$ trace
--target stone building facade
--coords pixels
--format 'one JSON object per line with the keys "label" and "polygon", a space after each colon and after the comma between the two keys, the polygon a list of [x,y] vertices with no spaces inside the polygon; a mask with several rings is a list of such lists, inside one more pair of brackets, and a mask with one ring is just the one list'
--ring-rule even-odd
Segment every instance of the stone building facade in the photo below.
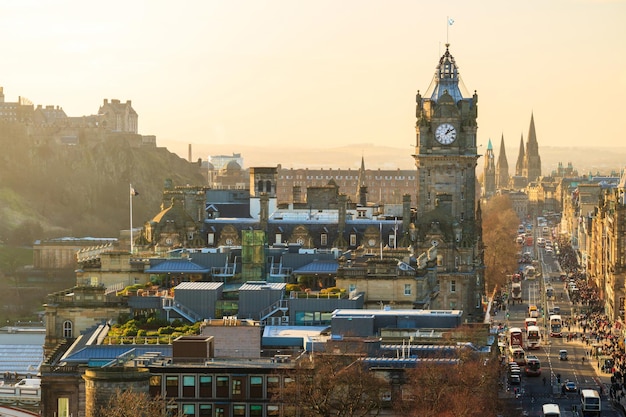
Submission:
{"label": "stone building facade", "polygon": [[626,180],[626,175],[618,188],[604,190],[597,208],[591,219],[590,230],[591,235],[587,242],[587,269],[588,277],[599,290],[600,297],[604,302],[605,312],[611,321],[625,320],[624,311],[626,276]]}
{"label": "stone building facade", "polygon": [[56,346],[76,338],[84,331],[117,318],[122,314],[130,314],[130,309],[124,299],[113,297],[107,297],[103,286],[94,287],[88,286],[81,286],[48,295],[44,309],[46,329],[46,336],[44,346],[44,356],[48,356]]}
{"label": "stone building facade", "polygon": [[62,269],[74,271],[77,267],[77,252],[84,249],[107,246],[112,248],[118,239],[96,238],[53,238],[55,239],[40,240],[36,241],[33,246],[33,265],[35,269],[47,270],[54,269]]}
{"label": "stone building facade", "polygon": [[430,88],[423,96],[418,92],[416,98],[416,144],[414,156],[417,168],[417,202],[416,217],[409,234],[414,253],[425,253],[433,246],[437,246],[437,264],[438,296],[433,300],[431,308],[463,310],[464,319],[470,321],[481,321],[483,316],[483,302],[485,294],[482,231],[482,218],[479,200],[476,195],[477,136],[478,95],[462,91],[462,84],[455,60],[446,44],[446,50],[440,60]]}

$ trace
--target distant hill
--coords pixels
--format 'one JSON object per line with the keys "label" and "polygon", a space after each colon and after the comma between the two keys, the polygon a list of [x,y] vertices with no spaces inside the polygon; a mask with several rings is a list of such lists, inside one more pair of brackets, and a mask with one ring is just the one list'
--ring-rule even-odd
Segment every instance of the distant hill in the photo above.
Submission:
{"label": "distant hill", "polygon": [[[324,149],[287,146],[282,147],[232,144],[192,144],[194,160],[200,158],[206,160],[209,155],[231,155],[235,153],[241,153],[244,159],[245,168],[256,166],[275,166],[279,164],[284,168],[292,168],[359,169],[362,155],[367,169],[415,169],[413,156],[414,147],[399,148],[364,143]],[[612,170],[621,170],[626,164],[626,147],[605,148],[583,147],[555,147],[543,146],[539,143],[539,150],[542,161],[542,172],[547,175],[557,168],[560,161],[565,167],[570,161],[579,174],[598,173],[608,173]],[[164,144],[173,152],[185,157],[188,155],[188,143],[171,141]],[[507,147],[506,153],[510,171],[515,169],[519,148]],[[480,157],[477,169],[482,171],[484,160]],[[482,146],[478,151],[484,155],[485,150]],[[495,148],[496,159],[500,149]]]}
{"label": "distant hill", "polygon": [[201,185],[205,183],[197,163],[190,163],[164,148],[137,146],[123,134],[105,136],[86,130],[79,133],[79,145],[61,145],[48,138],[36,138],[29,134],[26,126],[9,123],[0,123],[0,229],[0,239],[4,241],[17,240],[21,237],[27,243],[29,237],[37,238],[67,236],[77,236],[119,237],[119,231],[130,227],[129,188],[131,183],[140,194],[133,199],[133,226],[138,228],[160,211],[161,198],[165,179],[172,179],[174,185]]}

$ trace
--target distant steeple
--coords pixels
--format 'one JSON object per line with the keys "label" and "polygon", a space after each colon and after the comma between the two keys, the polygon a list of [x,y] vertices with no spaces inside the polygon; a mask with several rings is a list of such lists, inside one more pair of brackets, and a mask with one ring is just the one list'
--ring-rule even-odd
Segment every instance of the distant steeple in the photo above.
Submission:
{"label": "distant steeple", "polygon": [[361,166],[359,172],[357,188],[356,193],[357,200],[360,205],[363,206],[367,205],[367,187],[365,183],[366,176],[364,158],[362,155]]}
{"label": "distant steeple", "polygon": [[485,156],[484,175],[484,187],[483,191],[486,198],[488,198],[494,195],[496,190],[496,184],[495,186],[496,179],[495,156],[494,157],[493,147],[490,139],[489,138],[487,149]]}
{"label": "distant steeple", "polygon": [[530,182],[537,180],[541,175],[541,161],[539,153],[534,121],[534,116],[531,112],[531,118],[524,162],[524,169],[523,174],[528,180]]}
{"label": "distant steeple", "polygon": [[502,133],[500,148],[498,159],[496,165],[496,189],[503,189],[508,188],[510,179],[508,163],[505,150],[504,138]]}
{"label": "distant steeple", "polygon": [[516,165],[515,175],[519,177],[523,176],[524,167],[525,155],[524,147],[523,134],[521,135],[519,152],[517,160]]}

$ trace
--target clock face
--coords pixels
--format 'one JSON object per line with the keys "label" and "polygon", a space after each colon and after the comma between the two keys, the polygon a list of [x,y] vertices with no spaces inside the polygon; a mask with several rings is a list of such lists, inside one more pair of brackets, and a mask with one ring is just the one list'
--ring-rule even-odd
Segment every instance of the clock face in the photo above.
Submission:
{"label": "clock face", "polygon": [[456,139],[456,130],[453,125],[447,123],[443,123],[436,128],[435,137],[438,142],[445,145],[450,144]]}

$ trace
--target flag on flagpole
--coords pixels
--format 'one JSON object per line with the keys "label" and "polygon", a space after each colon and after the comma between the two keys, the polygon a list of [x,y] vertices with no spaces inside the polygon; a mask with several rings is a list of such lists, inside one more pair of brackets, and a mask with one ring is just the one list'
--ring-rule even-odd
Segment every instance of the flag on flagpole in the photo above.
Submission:
{"label": "flag on flagpole", "polygon": [[454,24],[454,19],[450,18],[448,20],[448,25],[450,26]]}
{"label": "flag on flagpole", "polygon": [[138,196],[139,194],[137,190],[136,192],[136,190],[131,184],[130,191],[130,195],[133,196]]}

